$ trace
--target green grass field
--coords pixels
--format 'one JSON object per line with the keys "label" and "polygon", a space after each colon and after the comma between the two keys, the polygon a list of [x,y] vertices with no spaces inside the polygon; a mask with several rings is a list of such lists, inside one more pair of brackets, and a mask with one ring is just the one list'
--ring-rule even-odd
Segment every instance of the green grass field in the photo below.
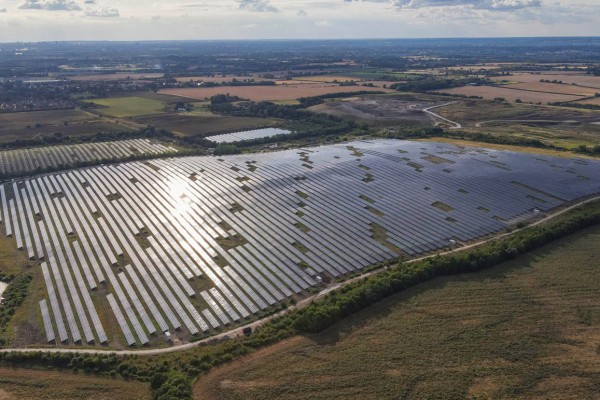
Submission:
{"label": "green grass field", "polygon": [[362,399],[573,399],[596,398],[600,385],[600,284],[597,257],[600,227],[595,227],[548,245],[519,259],[484,272],[438,279],[406,291],[363,311],[320,334],[290,339],[227,365],[198,380],[195,389],[195,399]]}
{"label": "green grass field", "polygon": [[140,116],[160,113],[164,111],[165,105],[162,101],[148,98],[133,96],[135,97],[123,97],[115,98],[95,99],[88,101],[102,107],[96,109],[99,113],[119,118]]}

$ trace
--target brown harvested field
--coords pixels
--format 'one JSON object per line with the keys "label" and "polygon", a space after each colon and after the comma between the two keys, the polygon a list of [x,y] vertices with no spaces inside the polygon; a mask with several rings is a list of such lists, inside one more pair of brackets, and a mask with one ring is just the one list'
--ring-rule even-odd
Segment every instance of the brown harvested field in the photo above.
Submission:
{"label": "brown harvested field", "polygon": [[329,84],[301,84],[297,85],[257,86],[217,87],[213,88],[195,88],[169,89],[161,90],[160,93],[202,100],[218,94],[228,93],[233,96],[238,96],[244,99],[256,101],[272,101],[293,100],[299,98],[317,96],[332,93],[346,93],[359,90],[370,91],[387,91],[386,89],[357,86],[347,87]]}
{"label": "brown harvested field", "polygon": [[598,226],[553,243],[527,255],[486,271],[458,276],[440,278],[411,289],[379,303],[349,318],[320,334],[295,337],[219,368],[197,380],[194,394],[196,400],[238,400],[269,399],[273,400],[378,399],[597,399],[600,385],[600,358],[597,353],[600,340],[600,281],[597,277],[599,267],[596,258],[600,230]]}
{"label": "brown harvested field", "polygon": [[596,88],[600,88],[600,76],[595,76],[579,73],[561,73],[556,72],[552,73],[545,73],[541,74],[533,73],[515,73],[509,76],[495,77],[491,78],[492,80],[497,81],[507,80],[512,82],[531,83],[539,83],[540,79],[549,80],[557,80],[569,85],[574,84],[587,87]]}
{"label": "brown harvested field", "polygon": [[206,82],[215,83],[230,82],[235,79],[235,80],[242,81],[253,79],[256,81],[270,81],[274,79],[264,79],[257,75],[251,75],[249,76],[201,76],[179,77],[175,79],[179,82],[186,83],[191,81],[198,82]]}
{"label": "brown harvested field", "polygon": [[585,104],[596,105],[600,106],[600,97],[595,97],[597,98],[588,99],[576,102],[578,104]]}
{"label": "brown harvested field", "polygon": [[118,399],[145,400],[151,399],[150,384],[134,381],[125,381],[121,379],[102,378],[81,373],[77,374],[68,371],[60,372],[6,368],[0,368],[0,400],[67,400],[74,399],[114,400]]}
{"label": "brown harvested field", "polygon": [[74,110],[61,110],[41,111],[6,113],[0,113],[0,125],[3,130],[8,129],[21,128],[27,125],[33,126],[38,123],[41,124],[53,124],[51,125],[62,124],[65,122],[78,122],[92,119],[90,115],[82,111],[72,109]]}
{"label": "brown harvested field", "polygon": [[98,132],[108,132],[124,130],[122,126],[105,121],[95,116],[80,110],[54,110],[50,111],[42,111],[11,113],[0,113],[0,143],[4,143],[11,142],[17,139],[28,139],[38,137],[44,135],[51,135],[58,132],[62,133],[63,135],[76,136],[95,134]]}
{"label": "brown harvested field", "polygon": [[130,80],[137,80],[150,79],[161,78],[165,75],[162,73],[116,73],[112,74],[86,74],[70,76],[67,78],[74,81],[107,81]]}
{"label": "brown harvested field", "polygon": [[503,98],[510,102],[514,102],[518,99],[524,102],[538,103],[547,104],[545,103],[572,101],[582,98],[584,96],[579,96],[560,94],[556,94],[530,91],[514,89],[510,89],[505,87],[481,86],[463,86],[463,87],[441,90],[439,92],[444,93],[469,96],[479,96],[488,99]]}
{"label": "brown harvested field", "polygon": [[319,75],[317,76],[312,76],[296,77],[292,80],[297,81],[305,81],[310,82],[325,83],[329,82],[330,83],[336,81],[340,82],[353,81],[360,81],[360,79],[355,77],[340,75]]}
{"label": "brown harvested field", "polygon": [[276,83],[278,85],[293,85],[291,86],[298,85],[313,85],[317,82],[306,81],[298,80],[277,80]]}
{"label": "brown harvested field", "polygon": [[507,88],[516,89],[536,91],[540,92],[564,94],[582,96],[588,97],[594,95],[598,90],[592,88],[588,88],[567,84],[559,84],[539,82],[532,82],[530,83],[513,83],[506,85]]}
{"label": "brown harvested field", "polygon": [[144,124],[153,126],[159,129],[166,129],[181,136],[208,136],[212,134],[233,132],[254,129],[262,127],[275,126],[280,125],[282,121],[264,118],[237,117],[216,115],[217,114],[206,113],[206,115],[170,114],[147,116],[138,118],[134,118],[134,121]]}

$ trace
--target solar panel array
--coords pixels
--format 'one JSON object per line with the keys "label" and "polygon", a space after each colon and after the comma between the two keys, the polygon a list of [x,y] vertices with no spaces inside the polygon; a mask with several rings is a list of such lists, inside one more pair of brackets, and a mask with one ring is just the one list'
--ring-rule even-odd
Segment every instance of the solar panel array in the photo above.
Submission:
{"label": "solar panel array", "polygon": [[12,175],[33,172],[61,166],[70,166],[78,162],[87,162],[101,160],[119,159],[137,155],[150,154],[160,154],[178,151],[171,147],[145,139],[130,140],[67,145],[0,151],[0,175]]}
{"label": "solar panel array", "polygon": [[216,143],[232,143],[275,136],[276,135],[287,135],[292,133],[291,131],[278,128],[266,128],[260,129],[238,132],[225,134],[216,135],[207,137],[205,138]]}
{"label": "solar panel array", "polygon": [[[499,151],[457,147],[449,144],[380,140],[254,155],[174,158],[96,167],[0,184],[1,223],[7,235],[40,266],[47,294],[38,304],[46,338],[51,341],[143,345],[167,330],[180,330],[182,338],[211,332],[250,317],[314,286],[323,278],[336,278],[400,254],[412,256],[447,247],[451,241],[460,244],[504,229],[510,224],[574,200],[600,192],[600,162],[578,159],[564,159]],[[108,330],[107,321],[122,334],[118,338]]]}

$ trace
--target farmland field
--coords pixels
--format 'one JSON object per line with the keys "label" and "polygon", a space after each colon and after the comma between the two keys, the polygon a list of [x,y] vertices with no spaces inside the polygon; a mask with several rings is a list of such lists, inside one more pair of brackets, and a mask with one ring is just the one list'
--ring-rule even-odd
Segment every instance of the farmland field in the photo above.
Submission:
{"label": "farmland field", "polygon": [[541,82],[533,82],[531,83],[511,83],[505,86],[508,88],[523,90],[527,90],[539,92],[543,92],[555,94],[562,94],[582,96],[588,97],[593,95],[598,92],[598,89],[577,86],[566,84],[560,84]]}
{"label": "farmland field", "polygon": [[539,81],[543,79],[551,81],[562,81],[564,85],[563,86],[575,84],[582,87],[595,88],[600,88],[600,77],[586,74],[576,73],[566,73],[555,72],[551,73],[514,73],[508,76],[494,77],[490,79],[497,81],[509,80],[508,81],[524,83],[540,83]]}
{"label": "farmland field", "polygon": [[597,98],[588,99],[576,102],[578,103],[576,104],[585,104],[596,105],[600,106],[600,97],[595,97]]}
{"label": "farmland field", "polygon": [[244,117],[224,116],[207,112],[199,112],[193,111],[189,113],[174,114],[172,113],[155,115],[133,118],[133,120],[141,124],[148,124],[153,126],[158,129],[166,129],[180,136],[204,136],[212,134],[259,128],[279,125],[284,121],[267,118],[260,118]]}
{"label": "farmland field", "polygon": [[125,381],[121,379],[114,379],[95,377],[81,373],[59,372],[10,368],[0,368],[0,400],[76,400],[92,398],[98,400],[129,399],[134,400],[146,400],[150,398],[150,384],[133,381]]}
{"label": "farmland field", "polygon": [[549,93],[515,89],[511,89],[507,87],[479,86],[466,86],[456,88],[440,90],[439,92],[444,93],[468,96],[479,96],[488,99],[503,98],[510,102],[514,102],[518,99],[524,102],[538,103],[540,102],[544,104],[554,102],[574,101],[585,97],[566,94],[561,94]]}
{"label": "farmland field", "polygon": [[129,80],[138,80],[158,78],[161,78],[165,75],[162,73],[128,73],[124,73],[102,74],[86,74],[70,76],[67,78],[74,81],[106,81]]}
{"label": "farmland field", "polygon": [[593,119],[594,115],[584,110],[572,109],[563,107],[539,106],[524,104],[500,102],[496,102],[487,100],[469,99],[458,99],[455,103],[436,109],[436,112],[449,119],[458,121],[462,124],[468,126],[473,126],[483,121],[504,120],[554,120],[558,121],[571,120],[582,120]]}
{"label": "farmland field", "polygon": [[341,86],[330,84],[299,84],[295,85],[259,86],[246,86],[201,88],[165,89],[159,92],[162,93],[196,99],[202,100],[218,94],[228,93],[233,96],[238,96],[244,99],[256,101],[273,101],[292,100],[304,97],[309,97],[332,93],[345,93],[357,91],[387,91],[387,89],[365,87],[359,86]]}
{"label": "farmland field", "polygon": [[17,112],[13,113],[0,113],[0,123],[3,131],[18,128],[23,128],[27,125],[34,126],[37,124],[48,125],[60,125],[65,123],[63,122],[79,122],[86,121],[91,119],[90,115],[79,110],[54,110],[50,111]]}
{"label": "farmland field", "polygon": [[295,81],[316,82],[325,83],[331,83],[335,81],[339,82],[354,81],[360,81],[361,79],[356,77],[341,75],[318,75],[316,76],[308,76],[296,77],[292,80]]}
{"label": "farmland field", "polygon": [[261,77],[257,75],[252,75],[250,76],[200,76],[180,77],[176,78],[176,81],[186,83],[191,81],[198,82],[206,82],[215,83],[230,82],[234,80],[241,81],[249,80],[253,79],[256,81],[271,81],[274,79],[266,79]]}
{"label": "farmland field", "polygon": [[410,257],[464,244],[534,218],[565,203],[600,192],[599,162],[581,159],[563,159],[433,143],[377,140],[253,155],[222,157],[187,157],[104,166],[1,184],[2,222],[8,240],[27,255],[36,274],[33,312],[15,319],[12,324],[31,326],[29,338],[18,345],[106,344],[112,348],[141,345],[164,346],[163,332],[170,331],[179,342],[213,334],[272,311],[289,300],[303,298],[322,282],[331,283],[348,274],[393,257]]}
{"label": "farmland field", "polygon": [[0,143],[12,142],[18,139],[29,139],[47,135],[52,135],[58,132],[66,136],[80,136],[93,135],[99,132],[116,132],[124,130],[123,126],[102,120],[95,116],[80,110],[53,110],[51,111],[42,111],[7,113],[0,113]]}
{"label": "farmland field", "polygon": [[518,259],[487,271],[455,277],[439,278],[381,302],[337,324],[321,334],[293,338],[222,367],[199,379],[195,388],[195,400],[307,399],[314,400],[337,398],[352,399],[587,399],[596,398],[600,381],[598,350],[600,319],[600,284],[596,256],[600,235],[600,228],[596,227],[558,241]]}
{"label": "farmland field", "polygon": [[92,103],[102,107],[94,110],[99,113],[119,118],[130,117],[153,114],[163,112],[165,108],[165,104],[157,100],[140,97],[124,97],[120,98],[111,98],[90,100],[89,103]]}

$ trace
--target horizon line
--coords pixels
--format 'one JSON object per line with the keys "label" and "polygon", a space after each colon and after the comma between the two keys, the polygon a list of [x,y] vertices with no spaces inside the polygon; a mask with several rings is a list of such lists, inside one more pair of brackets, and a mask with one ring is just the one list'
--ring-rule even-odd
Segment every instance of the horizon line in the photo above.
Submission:
{"label": "horizon line", "polygon": [[99,39],[88,39],[80,40],[76,39],[54,40],[24,41],[0,41],[0,45],[14,44],[51,43],[141,43],[164,42],[234,42],[284,42],[303,41],[308,42],[331,41],[375,41],[379,40],[383,41],[388,40],[408,41],[415,40],[480,40],[535,39],[600,39],[600,35],[576,35],[562,36],[468,36],[424,37],[375,37],[353,38],[283,38],[279,39],[269,38],[262,38],[246,39],[242,38],[236,39],[127,39],[121,40]]}

